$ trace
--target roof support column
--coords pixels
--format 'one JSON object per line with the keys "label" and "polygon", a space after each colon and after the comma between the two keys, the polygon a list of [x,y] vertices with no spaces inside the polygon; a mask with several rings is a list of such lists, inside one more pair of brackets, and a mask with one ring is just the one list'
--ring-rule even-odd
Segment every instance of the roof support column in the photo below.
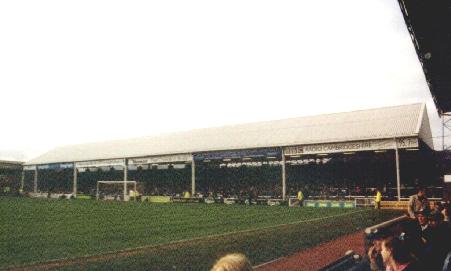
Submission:
{"label": "roof support column", "polygon": [[73,172],[73,196],[76,197],[77,195],[77,169],[74,163]]}
{"label": "roof support column", "polygon": [[192,175],[191,178],[191,194],[193,197],[196,191],[195,186],[195,170],[196,168],[194,159],[192,159],[191,170]]}
{"label": "roof support column", "polygon": [[283,148],[281,148],[282,164],[281,163],[282,173],[282,199],[285,200],[286,200],[286,163],[285,156]]}
{"label": "roof support column", "polygon": [[38,175],[38,170],[37,165],[34,172],[34,176],[33,191],[35,193],[37,193],[37,189]]}
{"label": "roof support column", "polygon": [[399,157],[399,153],[396,138],[394,139],[395,151],[396,168],[397,186],[397,196],[399,202],[401,199],[401,189],[400,174]]}
{"label": "roof support column", "polygon": [[21,176],[20,187],[20,194],[22,194],[24,190],[24,186],[25,174],[25,170],[22,170]]}
{"label": "roof support column", "polygon": [[124,195],[123,199],[124,201],[126,200],[127,192],[127,186],[128,170],[128,166],[127,164],[128,160],[126,159],[124,159]]}
{"label": "roof support column", "polygon": [[136,203],[137,199],[137,183],[135,180],[134,185],[134,200]]}
{"label": "roof support column", "polygon": [[96,192],[96,200],[100,199],[99,198],[99,183],[97,180],[97,185],[96,189],[97,187]]}
{"label": "roof support column", "polygon": [[442,151],[445,151],[446,150],[445,141],[445,115],[442,115]]}

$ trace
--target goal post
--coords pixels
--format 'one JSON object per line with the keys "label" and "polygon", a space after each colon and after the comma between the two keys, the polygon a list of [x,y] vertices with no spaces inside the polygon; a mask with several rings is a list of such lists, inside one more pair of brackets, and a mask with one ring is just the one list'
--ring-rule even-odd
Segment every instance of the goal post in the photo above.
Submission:
{"label": "goal post", "polygon": [[[96,192],[96,199],[98,200],[100,196],[100,194],[99,192],[101,187],[100,186],[101,184],[110,185],[115,185],[119,187],[120,190],[121,186],[123,190],[124,189],[129,185],[133,185],[135,193],[137,189],[137,182],[135,181],[97,181]],[[124,197],[123,200],[126,201],[126,196]]]}

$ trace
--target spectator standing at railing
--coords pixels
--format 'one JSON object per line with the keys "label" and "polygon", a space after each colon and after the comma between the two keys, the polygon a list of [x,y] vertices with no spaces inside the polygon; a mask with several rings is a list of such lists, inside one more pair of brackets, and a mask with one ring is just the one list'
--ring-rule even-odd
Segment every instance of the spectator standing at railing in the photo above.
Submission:
{"label": "spectator standing at railing", "polygon": [[431,214],[437,213],[441,213],[443,209],[443,206],[441,202],[439,201],[435,201],[433,202],[432,203]]}
{"label": "spectator standing at railing", "polygon": [[437,212],[432,214],[429,218],[429,227],[431,232],[426,249],[427,255],[426,259],[430,262],[431,270],[440,270],[445,260],[447,254],[451,249],[451,239],[450,228],[443,221],[443,215]]}
{"label": "spectator standing at railing", "polygon": [[450,204],[451,203],[447,202],[443,205],[443,209],[441,213],[443,214],[444,218],[444,222],[449,224],[450,220],[449,213],[450,213],[449,209],[450,211]]}
{"label": "spectator standing at railing", "polygon": [[419,226],[423,249],[425,254],[420,258],[427,259],[427,255],[430,254],[431,248],[431,238],[432,240],[434,234],[434,230],[429,226],[429,213],[424,211],[421,211],[416,213],[417,221]]}
{"label": "spectator standing at railing", "polygon": [[416,194],[412,196],[410,196],[408,206],[408,213],[411,218],[414,219],[416,218],[415,214],[421,211],[425,211],[429,213],[430,209],[429,202],[425,194],[425,189],[421,187],[419,187]]}
{"label": "spectator standing at railing", "polygon": [[424,230],[428,229],[429,223],[429,217],[430,213],[423,210],[422,210],[418,212],[415,212],[415,216],[418,224],[420,227],[421,231],[426,231]]}
{"label": "spectator standing at railing", "polygon": [[361,194],[361,190],[360,186],[356,186],[355,189],[355,195],[360,196]]}
{"label": "spectator standing at railing", "polygon": [[[421,211],[416,214],[417,218],[417,225],[420,231],[421,249],[417,249],[415,254],[420,260],[422,262],[426,264],[429,270],[440,270],[443,265],[446,255],[450,248],[449,241],[451,237],[449,235],[449,229],[446,228],[442,222],[443,218],[441,213],[430,214],[424,211]],[[411,247],[418,248],[418,247],[410,245]]]}

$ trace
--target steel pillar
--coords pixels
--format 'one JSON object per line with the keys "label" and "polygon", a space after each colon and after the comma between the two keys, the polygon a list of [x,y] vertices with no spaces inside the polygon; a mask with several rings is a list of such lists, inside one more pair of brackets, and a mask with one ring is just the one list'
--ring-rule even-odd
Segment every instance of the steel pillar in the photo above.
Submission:
{"label": "steel pillar", "polygon": [[196,168],[194,158],[192,161],[192,168],[191,172],[192,170],[191,183],[191,196],[195,196],[194,195],[196,191],[195,186],[195,170]]}
{"label": "steel pillar", "polygon": [[127,166],[128,162],[126,158],[124,161],[124,197],[124,201],[126,200],[127,192],[127,187],[128,171],[128,164]]}
{"label": "steel pillar", "polygon": [[282,166],[281,164],[282,172],[282,199],[285,200],[286,200],[286,162],[284,152],[282,147]]}

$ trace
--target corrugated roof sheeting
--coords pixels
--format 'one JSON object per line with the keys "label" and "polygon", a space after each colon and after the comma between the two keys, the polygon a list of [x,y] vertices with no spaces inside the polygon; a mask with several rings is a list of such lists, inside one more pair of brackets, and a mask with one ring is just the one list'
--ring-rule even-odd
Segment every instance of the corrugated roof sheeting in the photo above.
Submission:
{"label": "corrugated roof sheeting", "polygon": [[424,105],[424,110],[420,125],[419,136],[423,141],[426,145],[428,145],[431,149],[435,149],[434,148],[432,133],[430,128],[430,124],[426,107]]}
{"label": "corrugated roof sheeting", "polygon": [[[27,162],[27,164],[41,164],[119,158],[185,153],[201,152],[219,150],[241,149],[335,142],[383,138],[388,138],[418,135],[418,125],[423,104],[406,105],[341,113],[340,113],[262,122],[219,127],[194,130],[163,135],[130,139],[59,147]],[[429,126],[424,128],[430,130]]]}

